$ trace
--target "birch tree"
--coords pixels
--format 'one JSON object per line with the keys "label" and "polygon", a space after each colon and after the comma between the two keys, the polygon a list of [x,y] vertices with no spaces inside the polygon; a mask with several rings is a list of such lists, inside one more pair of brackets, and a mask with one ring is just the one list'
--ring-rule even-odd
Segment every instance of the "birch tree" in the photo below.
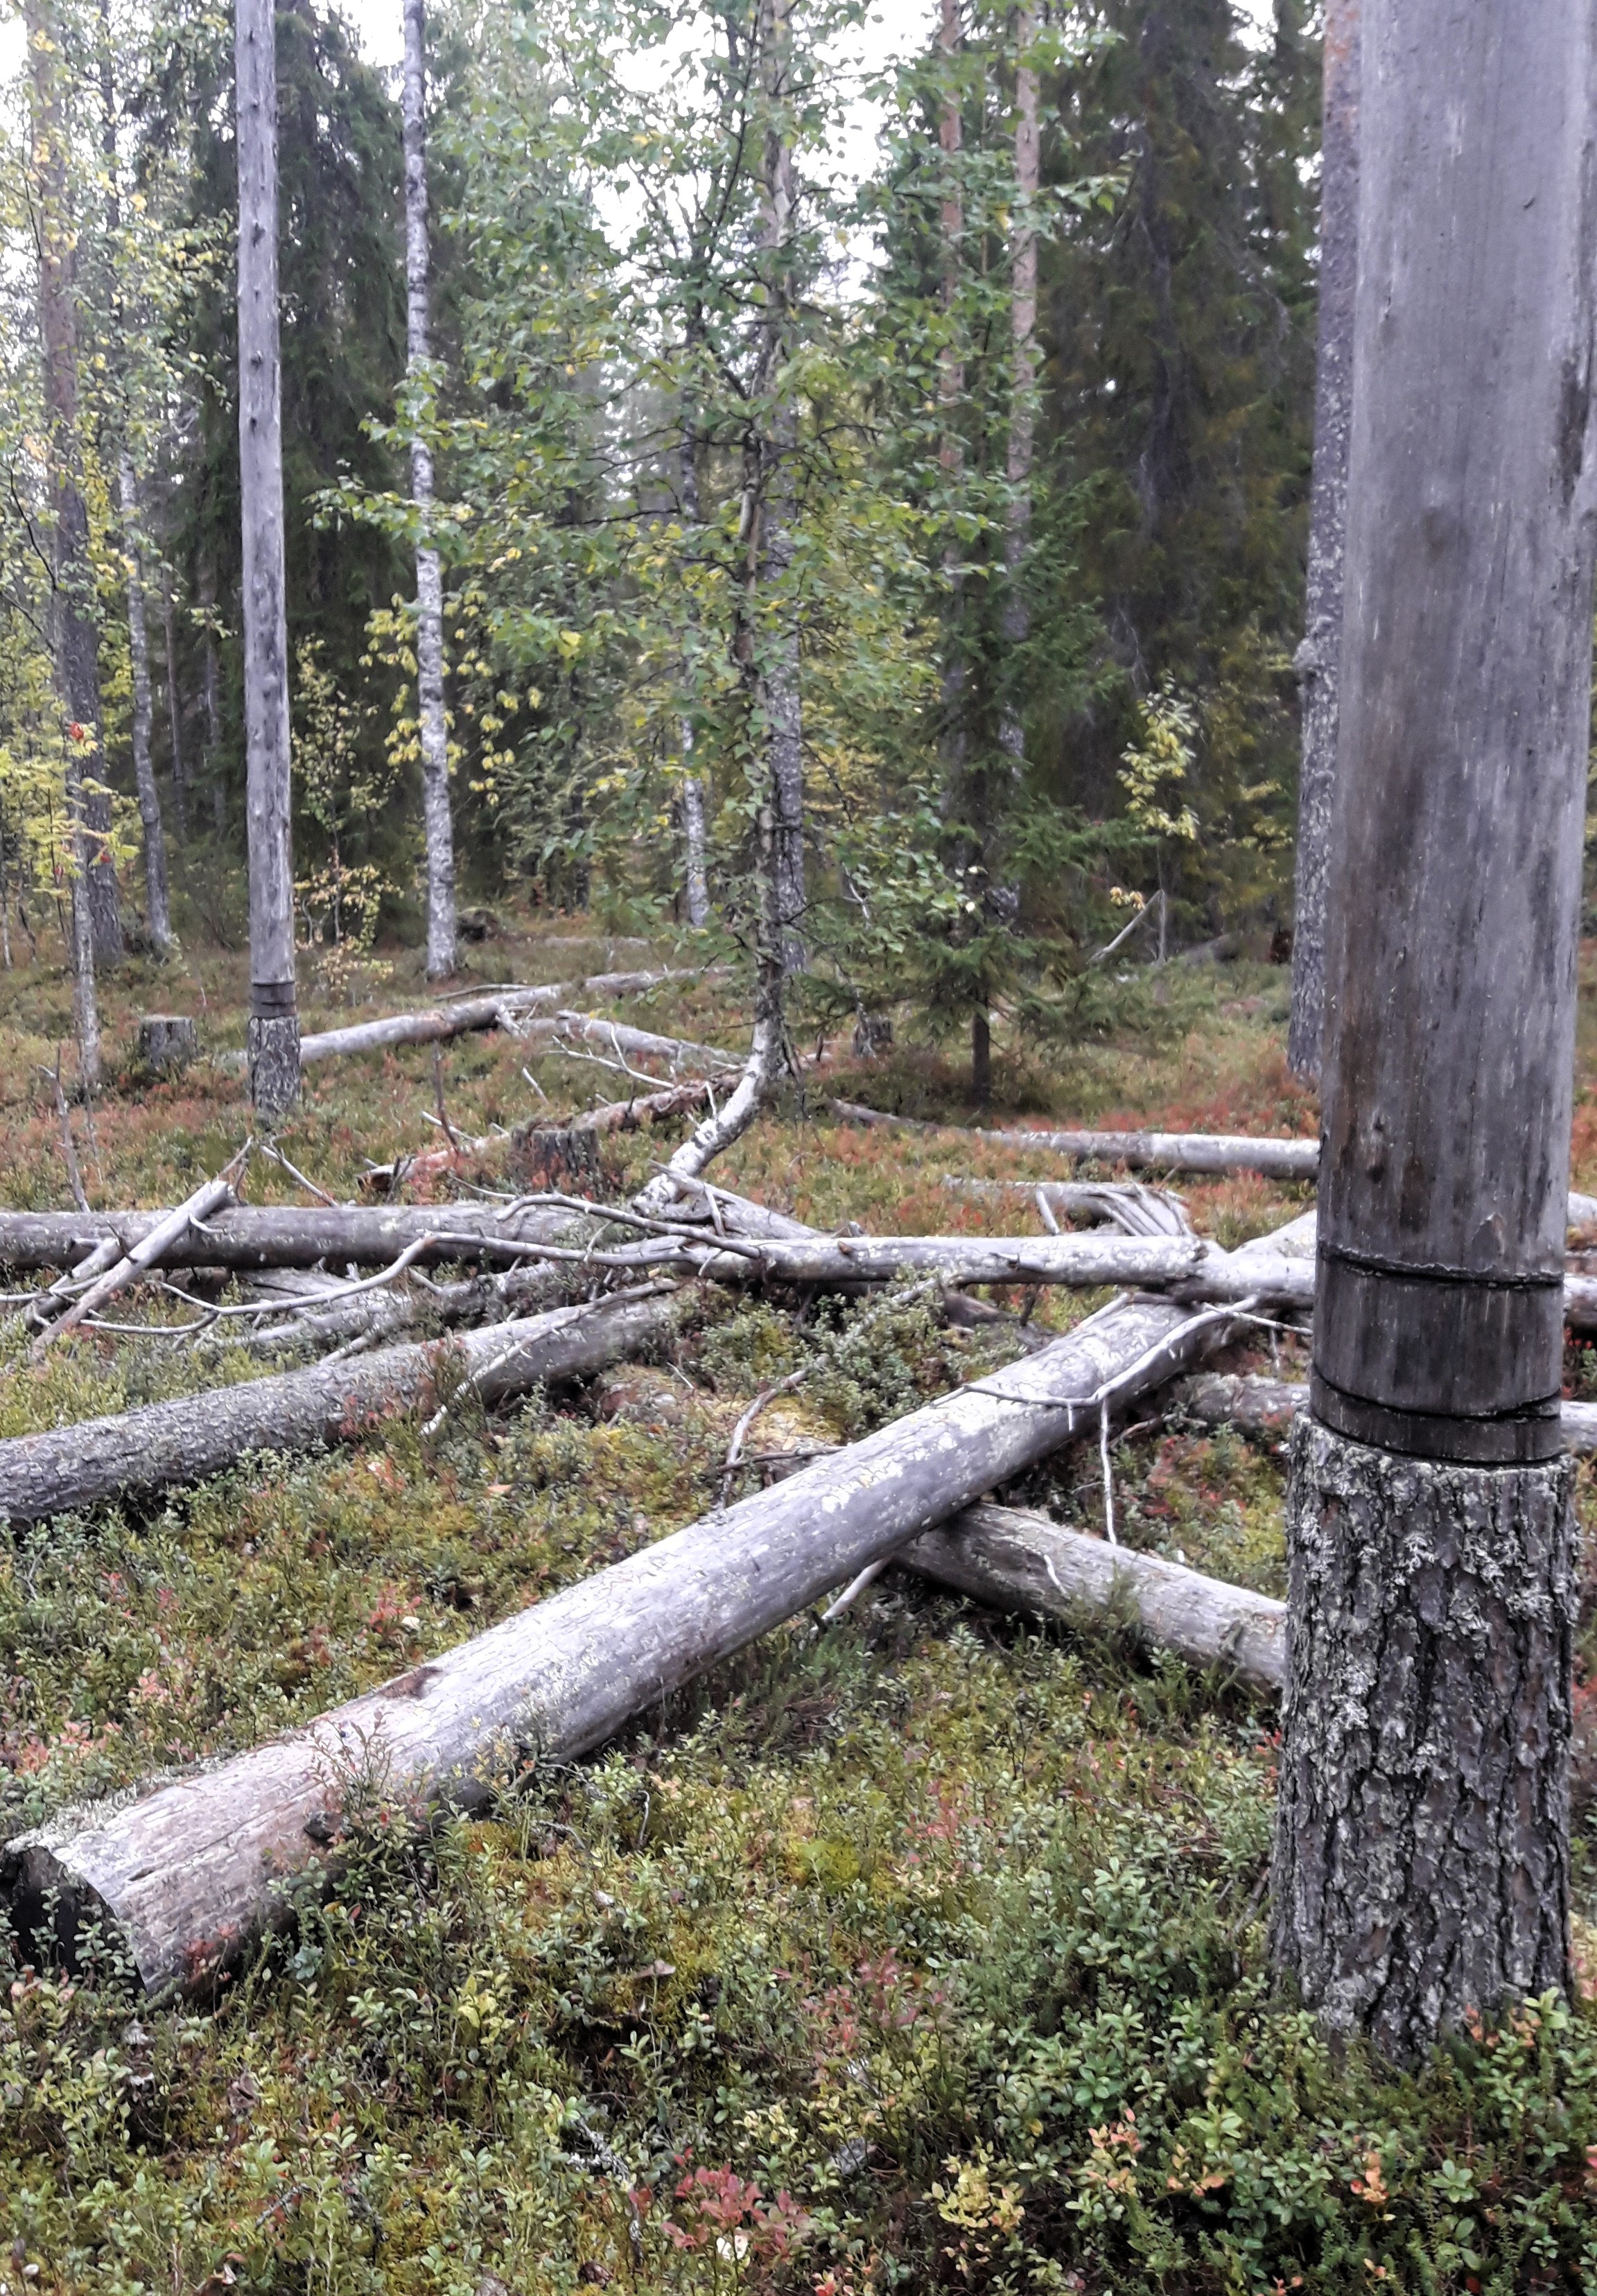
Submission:
{"label": "birch tree", "polygon": [[249,1056],[252,1099],[263,1121],[274,1124],[292,1108],[299,1093],[299,1025],[295,986],[290,770],[291,759],[278,312],[277,116],[274,0],[236,0],[236,119],[239,200],[238,277],[239,411],[243,578],[244,676],[251,988]]}
{"label": "birch tree", "polygon": [[442,583],[439,554],[426,534],[434,496],[434,463],[421,410],[429,392],[430,354],[429,280],[430,263],[426,145],[425,0],[405,0],[403,112],[407,304],[408,380],[416,417],[411,438],[412,494],[422,525],[416,552],[417,694],[428,888],[427,974],[430,979],[448,977],[456,966],[456,898],[444,688]]}

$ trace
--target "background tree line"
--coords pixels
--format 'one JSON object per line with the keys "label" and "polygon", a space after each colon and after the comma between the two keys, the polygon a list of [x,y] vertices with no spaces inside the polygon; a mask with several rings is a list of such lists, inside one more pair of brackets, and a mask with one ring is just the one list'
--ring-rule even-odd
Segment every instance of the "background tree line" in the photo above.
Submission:
{"label": "background tree line", "polygon": [[[1296,685],[1313,385],[1318,27],[1296,0],[1248,37],[1228,0],[1117,0],[1066,8],[944,5],[882,86],[879,159],[862,185],[839,163],[844,109],[862,93],[850,0],[565,0],[554,10],[455,0],[427,25],[430,343],[407,363],[401,96],[316,0],[278,11],[283,398],[299,937],[332,989],[370,980],[381,932],[420,941],[424,898],[414,595],[417,544],[439,554],[457,896],[466,909],[509,898],[758,937],[758,856],[767,837],[785,961],[807,1025],[909,995],[970,1044],[980,1098],[989,1013],[1036,1031],[1090,1027],[1116,987],[1094,956],[1128,924],[1172,946],[1287,919],[1296,773]],[[245,918],[232,22],[168,0],[30,0],[28,65],[5,105],[0,636],[0,947],[69,916],[76,879],[100,883],[99,961],[140,933],[243,944]],[[62,605],[47,319],[51,232],[78,337],[70,451],[86,510],[82,617],[93,632],[97,705],[68,701],[50,648]],[[415,441],[431,450],[432,501],[414,483]],[[71,837],[73,774],[84,783],[84,833]]]}

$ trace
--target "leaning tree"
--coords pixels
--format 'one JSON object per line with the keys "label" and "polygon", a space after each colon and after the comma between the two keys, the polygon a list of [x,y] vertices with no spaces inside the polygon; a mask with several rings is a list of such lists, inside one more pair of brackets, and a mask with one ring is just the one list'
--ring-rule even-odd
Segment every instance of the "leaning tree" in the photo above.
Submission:
{"label": "leaning tree", "polygon": [[1292,1639],[1275,1845],[1274,1956],[1330,2025],[1407,2060],[1470,2011],[1568,1982],[1568,1782],[1575,1550],[1571,1464],[1560,1451],[1561,1298],[1592,637],[1593,104],[1597,19],[1562,0],[1364,0],[1358,246],[1337,777],[1328,906],[1324,1104],[1311,1409],[1294,1433],[1288,1504]]}

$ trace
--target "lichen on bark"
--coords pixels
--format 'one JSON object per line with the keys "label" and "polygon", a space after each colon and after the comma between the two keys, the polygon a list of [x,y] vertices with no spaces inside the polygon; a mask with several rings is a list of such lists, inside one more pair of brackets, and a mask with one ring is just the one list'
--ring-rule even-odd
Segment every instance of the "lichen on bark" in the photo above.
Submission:
{"label": "lichen on bark", "polygon": [[1485,1469],[1396,1456],[1334,1434],[1304,1414],[1292,1431],[1287,1510],[1290,1626],[1274,1866],[1273,1949],[1275,1965],[1333,2032],[1365,2035],[1393,2061],[1409,2062],[1471,2012],[1568,1986],[1568,1760],[1577,1563],[1572,1463]]}

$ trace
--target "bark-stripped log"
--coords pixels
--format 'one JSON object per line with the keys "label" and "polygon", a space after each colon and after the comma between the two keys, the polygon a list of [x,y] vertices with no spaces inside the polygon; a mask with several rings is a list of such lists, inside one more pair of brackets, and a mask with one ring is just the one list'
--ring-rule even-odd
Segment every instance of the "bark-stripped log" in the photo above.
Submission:
{"label": "bark-stripped log", "polygon": [[430,1043],[500,1026],[506,1013],[513,1017],[578,993],[601,997],[641,993],[669,981],[700,977],[684,970],[661,969],[650,972],[612,972],[578,980],[509,988],[455,1000],[434,1008],[395,1014],[307,1036],[301,1040],[301,1062],[312,1062],[412,1043]]}
{"label": "bark-stripped log", "polygon": [[1061,1527],[1038,1513],[980,1504],[911,1543],[894,1559],[908,1569],[997,1608],[1069,1620],[1081,1611],[1129,1607],[1146,1639],[1200,1666],[1228,1665],[1253,1686],[1279,1693],[1285,1680],[1285,1603],[1209,1578],[1189,1568]]}
{"label": "bark-stripped log", "polygon": [[573,1010],[561,1010],[553,1019],[535,1018],[520,1029],[524,1038],[558,1049],[562,1041],[591,1046],[617,1055],[637,1054],[666,1059],[674,1068],[687,1064],[719,1076],[741,1073],[746,1064],[746,1056],[690,1040],[678,1039]]}
{"label": "bark-stripped log", "polygon": [[413,1804],[480,1807],[510,1758],[526,1751],[565,1762],[593,1750],[636,1713],[1057,1447],[1108,1388],[1162,1380],[1212,1341],[1214,1324],[1167,1301],[1120,1300],[1027,1362],[956,1390],[782,1483],[708,1516],[311,1724],[127,1806],[81,1812],[6,1846],[2,1882],[13,1919],[29,1930],[51,1913],[69,1948],[83,1915],[99,1910],[125,1936],[143,1985],[154,1994],[203,1986],[264,1927],[288,1917],[288,1884],[335,1857],[345,1788],[358,1776]]}
{"label": "bark-stripped log", "polygon": [[709,1242],[676,1246],[667,1240],[636,1248],[683,1269],[722,1281],[768,1280],[799,1285],[891,1282],[904,1276],[930,1275],[949,1285],[996,1284],[1134,1285],[1145,1289],[1178,1288],[1183,1298],[1221,1302],[1252,1299],[1283,1307],[1313,1301],[1314,1263],[1277,1252],[1259,1252],[1244,1259],[1197,1238],[1131,1236],[1102,1230],[1027,1238],[941,1237],[826,1237],[740,1242],[734,1251],[718,1250]]}
{"label": "bark-stripped log", "polygon": [[135,1492],[144,1493],[201,1480],[254,1451],[301,1452],[339,1440],[365,1421],[409,1407],[469,1378],[486,1405],[524,1392],[539,1384],[588,1376],[615,1360],[643,1352],[669,1337],[676,1311],[675,1289],[664,1285],[487,1327],[439,1342],[396,1346],[337,1365],[292,1371],[0,1443],[0,1521],[26,1522]]}
{"label": "bark-stripped log", "polygon": [[1135,1131],[1102,1131],[1077,1129],[1009,1129],[933,1124],[892,1115],[843,1100],[829,1103],[839,1119],[850,1124],[885,1125],[926,1132],[951,1132],[1016,1148],[1044,1151],[1077,1160],[1126,1164],[1132,1167],[1211,1174],[1252,1171],[1283,1180],[1313,1180],[1318,1170],[1318,1140]]}
{"label": "bark-stripped log", "polygon": [[[427,1207],[240,1206],[176,1237],[161,1254],[164,1267],[207,1266],[235,1269],[316,1267],[321,1261],[384,1267],[412,1244],[430,1234],[436,1241],[422,1256],[424,1262],[525,1259],[528,1244],[551,1242],[570,1230],[574,1214],[554,1208],[534,1206],[502,1213],[477,1204]],[[92,1247],[113,1238],[128,1252],[172,1215],[154,1210],[100,1214],[0,1213],[0,1263],[30,1268],[73,1267]]]}

